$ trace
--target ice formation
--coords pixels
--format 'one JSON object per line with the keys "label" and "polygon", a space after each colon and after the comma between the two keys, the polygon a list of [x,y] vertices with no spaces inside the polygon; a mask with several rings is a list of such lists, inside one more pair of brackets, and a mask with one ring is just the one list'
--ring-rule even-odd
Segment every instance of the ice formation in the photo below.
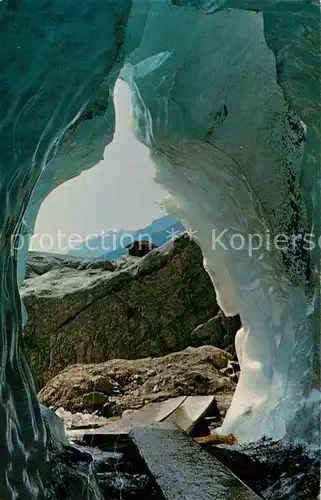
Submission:
{"label": "ice formation", "polygon": [[[219,302],[226,315],[240,313],[243,326],[236,339],[242,370],[235,396],[221,431],[236,433],[240,439],[253,440],[263,436],[306,440],[317,445],[319,392],[318,344],[319,328],[319,248],[311,252],[301,239],[313,232],[315,243],[319,235],[318,221],[320,190],[320,173],[316,149],[319,117],[316,9],[304,3],[289,6],[288,2],[269,2],[265,13],[243,10],[217,10],[212,16],[214,2],[206,2],[206,9],[177,10],[173,13],[161,12],[159,3],[151,6],[141,44],[126,66],[124,73],[133,91],[133,115],[137,135],[150,149],[157,168],[156,180],[165,186],[171,195],[165,202],[168,211],[188,221],[203,251],[206,266],[216,288]],[[261,9],[257,2],[223,2],[227,6]],[[289,241],[283,251],[277,248],[284,234]],[[174,51],[171,35],[174,31],[176,39]],[[167,20],[160,25],[159,17]]]}
{"label": "ice formation", "polygon": [[[242,440],[254,440],[264,435],[318,444],[320,269],[319,244],[309,251],[297,237],[312,233],[316,243],[320,235],[320,211],[319,128],[320,112],[319,77],[319,9],[315,1],[265,0],[173,0],[174,7],[168,0],[93,0],[89,2],[28,0],[0,2],[1,76],[1,259],[2,265],[0,299],[1,303],[0,498],[48,498],[45,462],[51,433],[46,431],[51,425],[48,413],[40,409],[28,367],[21,351],[22,312],[17,284],[22,279],[26,247],[14,252],[12,234],[32,232],[36,214],[42,200],[54,187],[98,162],[114,131],[112,90],[121,70],[133,92],[133,125],[138,138],[149,147],[157,169],[156,180],[165,186],[171,196],[165,201],[168,211],[188,222],[202,248],[206,266],[217,289],[219,301],[226,314],[240,312],[243,324],[236,341],[242,368],[240,382],[222,430],[235,432]],[[261,250],[250,251],[249,236],[257,233],[264,236],[284,234],[297,240],[284,251],[262,245]],[[215,238],[223,231],[220,245]]]}

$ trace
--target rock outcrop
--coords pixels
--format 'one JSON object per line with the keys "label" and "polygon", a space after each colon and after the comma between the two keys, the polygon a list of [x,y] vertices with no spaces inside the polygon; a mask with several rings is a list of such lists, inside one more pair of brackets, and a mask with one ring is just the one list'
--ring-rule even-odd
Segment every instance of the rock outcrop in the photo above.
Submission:
{"label": "rock outcrop", "polygon": [[[185,235],[154,250],[140,260],[133,257],[110,263],[98,260],[92,262],[68,257],[64,260],[61,256],[43,257],[31,254],[28,264],[28,276],[35,276],[25,280],[21,293],[28,312],[28,323],[24,333],[24,342],[38,390],[49,380],[69,365],[77,363],[99,363],[116,358],[136,359],[151,356],[161,356],[184,349],[192,344],[196,346],[207,343],[196,338],[192,333],[197,326],[215,316],[219,311],[213,286],[203,266],[202,254],[198,246]],[[227,333],[222,326],[222,339]]]}
{"label": "rock outcrop", "polygon": [[45,385],[38,395],[41,402],[56,409],[61,407],[71,412],[98,411],[108,418],[122,415],[125,410],[136,410],[149,403],[164,401],[170,398],[185,395],[205,395],[214,394],[222,417],[227,411],[236,385],[230,378],[223,375],[220,370],[226,367],[231,357],[228,353],[212,346],[204,346],[197,348],[190,347],[180,352],[173,353],[163,357],[134,360],[112,360],[98,364],[81,364],[70,366],[61,372]]}
{"label": "rock outcrop", "polygon": [[99,269],[107,271],[112,271],[116,268],[110,261],[103,259],[89,259],[77,258],[72,256],[60,254],[46,253],[31,251],[28,255],[28,259],[26,265],[25,279],[35,278],[49,272],[50,271],[62,269],[71,269],[79,271]]}

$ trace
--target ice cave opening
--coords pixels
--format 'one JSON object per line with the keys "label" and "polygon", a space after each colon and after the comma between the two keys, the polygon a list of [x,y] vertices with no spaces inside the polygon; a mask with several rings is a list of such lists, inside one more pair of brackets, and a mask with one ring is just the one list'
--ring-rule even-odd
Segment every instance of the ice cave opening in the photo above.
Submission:
{"label": "ice cave opening", "polygon": [[[114,87],[115,119],[115,132],[112,141],[104,151],[104,159],[92,168],[58,186],[43,201],[38,212],[33,234],[30,238],[29,250],[33,251],[58,253],[81,257],[114,259],[126,253],[126,246],[133,242],[135,237],[141,239],[146,238],[153,244],[152,235],[147,232],[158,228],[148,228],[153,221],[166,215],[161,205],[161,201],[167,194],[159,185],[153,182],[153,165],[149,157],[149,150],[135,138],[130,126],[131,100],[129,88],[124,81],[119,79]],[[154,240],[157,245],[164,240],[160,236]],[[164,227],[171,222],[169,217],[164,223]]]}
{"label": "ice cave opening", "polygon": [[[20,335],[27,316],[22,315],[17,283],[22,282],[27,248],[12,254],[12,235],[29,237],[42,199],[57,186],[99,162],[114,133],[113,88],[120,72],[131,89],[133,101],[133,128],[139,140],[149,148],[156,170],[156,179],[170,194],[165,209],[197,230],[207,269],[216,288],[220,305],[226,315],[240,313],[243,325],[236,343],[242,371],[236,394],[221,431],[235,433],[243,441],[253,441],[265,436],[319,447],[320,418],[320,223],[320,188],[319,143],[320,138],[319,9],[316,2],[261,1],[237,1],[213,2],[152,2],[128,1],[106,3],[98,0],[72,8],[72,1],[46,10],[40,0],[30,4],[4,1],[0,4],[2,27],[1,79],[2,99],[1,134],[1,266],[1,349],[0,440],[1,444],[0,481],[8,498],[44,498],[44,464],[53,425],[44,425],[45,410],[39,406],[28,366],[21,350]],[[85,19],[90,19],[95,29],[83,29]],[[34,16],[35,3],[40,16]]]}

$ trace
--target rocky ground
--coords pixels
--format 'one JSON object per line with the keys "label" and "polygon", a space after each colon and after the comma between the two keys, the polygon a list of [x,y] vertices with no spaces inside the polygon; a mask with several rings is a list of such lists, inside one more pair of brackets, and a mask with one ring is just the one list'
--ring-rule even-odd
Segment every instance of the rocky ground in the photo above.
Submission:
{"label": "rocky ground", "polygon": [[73,413],[93,412],[97,411],[100,415],[107,418],[119,416],[126,410],[136,410],[151,402],[156,402],[183,395],[202,395],[215,394],[220,414],[225,415],[228,408],[236,385],[229,376],[225,376],[219,371],[226,367],[231,358],[230,354],[213,346],[204,346],[197,348],[190,347],[180,352],[170,354],[164,357],[135,360],[111,360],[104,363],[96,364],[75,365],[68,367],[47,383],[37,396],[42,403],[55,409],[62,408]]}
{"label": "rocky ground", "polygon": [[[53,446],[50,452],[50,460],[52,471],[51,493],[53,498],[83,498],[85,493],[87,499],[104,500],[129,499],[144,500],[148,499],[165,500],[162,493],[131,439],[115,434],[114,440],[105,440],[98,447],[79,440],[83,432],[108,424],[115,423],[125,410],[137,410],[151,402],[162,401],[181,395],[201,395],[214,393],[216,403],[214,407],[217,424],[221,422],[230,404],[236,384],[222,373],[232,358],[230,354],[213,346],[203,346],[198,348],[190,347],[180,352],[170,354],[163,357],[134,360],[112,360],[97,364],[74,365],[65,369],[45,385],[38,395],[41,402],[55,409],[73,443],[62,447]],[[53,444],[60,439],[52,439]],[[50,412],[43,407],[48,416]]]}

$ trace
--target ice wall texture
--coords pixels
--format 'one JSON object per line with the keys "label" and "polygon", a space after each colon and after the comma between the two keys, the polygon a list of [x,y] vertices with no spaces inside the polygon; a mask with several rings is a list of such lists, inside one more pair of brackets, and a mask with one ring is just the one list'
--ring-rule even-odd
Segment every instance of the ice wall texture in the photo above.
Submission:
{"label": "ice wall texture", "polygon": [[[111,94],[114,83],[124,62],[128,62],[124,75],[133,89],[135,130],[138,136],[150,149],[157,166],[157,178],[173,196],[167,202],[168,208],[186,218],[195,229],[206,259],[207,268],[217,288],[222,306],[227,313],[241,312],[244,328],[238,339],[238,349],[242,363],[242,375],[234,402],[223,427],[248,440],[267,434],[276,437],[294,434],[313,441],[315,398],[312,364],[317,355],[318,257],[299,248],[291,254],[261,251],[249,258],[248,252],[212,251],[212,228],[227,228],[226,241],[233,232],[251,233],[265,231],[295,233],[319,229],[317,220],[320,182],[317,156],[319,124],[315,55],[318,48],[314,26],[320,14],[310,2],[269,1],[263,14],[242,9],[262,9],[261,2],[221,1],[219,5],[233,9],[217,10],[213,2],[187,2],[195,5],[174,7],[168,0],[151,1],[101,0],[84,1],[4,0],[0,3],[1,88],[0,143],[1,204],[0,243],[1,247],[0,332],[1,377],[0,408],[0,498],[48,498],[50,478],[46,465],[49,436],[46,431],[30,374],[21,350],[21,308],[16,279],[22,280],[24,252],[12,253],[12,234],[24,227],[25,236],[31,231],[41,200],[57,185],[97,162],[102,157],[104,147],[112,138],[114,122]],[[17,274],[17,256],[20,264]]]}
{"label": "ice wall texture", "polygon": [[[180,2],[188,7],[176,0],[177,9],[170,11],[165,3],[151,3],[142,41],[123,74],[133,89],[134,126],[137,135],[150,149],[157,168],[156,179],[172,194],[165,204],[173,215],[183,217],[190,223],[203,250],[207,269],[215,285],[221,306],[226,314],[240,313],[243,325],[236,342],[242,368],[241,376],[232,405],[224,422],[222,432],[233,432],[246,441],[264,436],[276,438],[300,439],[318,447],[319,364],[319,276],[320,258],[317,246],[311,253],[299,238],[313,231],[315,243],[319,236],[320,193],[319,136],[320,105],[319,94],[319,9],[311,2],[194,2]],[[283,234],[297,242],[280,251],[264,242],[261,249],[252,253],[247,243],[249,235],[257,233],[263,236]],[[213,252],[212,228],[224,237]],[[234,234],[242,234],[246,245],[235,251],[241,239],[232,240]]]}
{"label": "ice wall texture", "polygon": [[[30,208],[38,207],[42,197],[63,181],[98,161],[113,132],[113,111],[110,96],[117,73],[122,64],[122,42],[130,9],[130,2],[125,0],[110,1],[96,0],[89,2],[28,0],[19,2],[3,0],[0,4],[0,88],[1,92],[0,137],[0,168],[1,188],[0,237],[1,273],[0,307],[1,313],[0,336],[1,379],[0,384],[0,498],[4,500],[17,498],[26,499],[48,498],[47,484],[50,467],[46,466],[47,448],[45,427],[29,370],[21,349],[21,308],[17,284],[16,255],[12,251],[12,235],[20,229],[27,206],[39,178],[43,174]],[[35,213],[28,212],[27,220],[32,226]]]}

